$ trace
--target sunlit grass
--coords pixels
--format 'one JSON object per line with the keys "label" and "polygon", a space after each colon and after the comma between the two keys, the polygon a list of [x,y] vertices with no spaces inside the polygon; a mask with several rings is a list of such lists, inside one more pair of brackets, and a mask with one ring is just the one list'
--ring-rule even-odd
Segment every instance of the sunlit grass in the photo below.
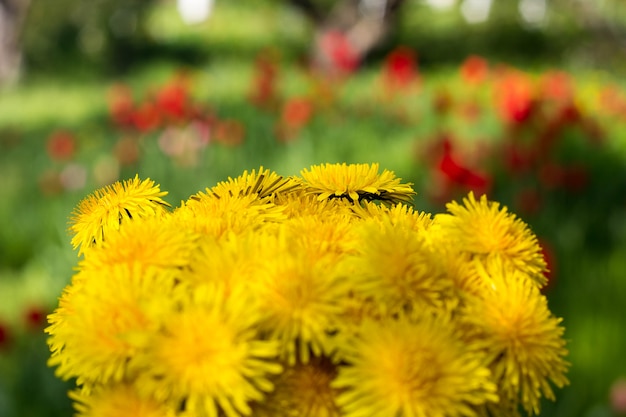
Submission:
{"label": "sunlit grass", "polygon": [[22,85],[0,91],[0,127],[10,127],[28,130],[42,127],[65,126],[77,126],[89,119],[104,113],[106,106],[105,86],[101,83],[80,81],[75,83],[65,81],[59,82],[52,80],[43,80],[34,83]]}

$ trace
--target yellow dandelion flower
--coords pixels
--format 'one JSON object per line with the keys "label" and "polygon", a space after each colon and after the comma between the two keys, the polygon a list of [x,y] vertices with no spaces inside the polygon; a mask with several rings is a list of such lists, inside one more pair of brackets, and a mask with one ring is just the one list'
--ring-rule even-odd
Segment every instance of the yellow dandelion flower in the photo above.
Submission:
{"label": "yellow dandelion flower", "polygon": [[413,207],[405,204],[396,204],[392,206],[381,205],[369,202],[364,202],[364,204],[352,206],[354,211],[361,219],[379,219],[390,222],[394,226],[406,228],[413,230],[420,233],[425,230],[429,229],[433,223],[433,219],[430,213],[416,211]]}
{"label": "yellow dandelion flower", "polygon": [[255,195],[232,196],[229,194],[221,196],[200,192],[193,196],[174,211],[173,214],[183,227],[199,233],[220,237],[229,233],[241,233],[251,229],[256,230],[265,226],[270,223],[282,221],[285,217],[281,207],[265,200],[261,200]]}
{"label": "yellow dandelion flower", "polygon": [[275,388],[263,402],[253,404],[253,417],[341,417],[341,413],[335,402],[339,390],[331,387],[331,383],[337,375],[337,367],[326,357],[314,357],[306,364],[298,363],[285,369],[277,378],[275,382]]}
{"label": "yellow dandelion flower", "polygon": [[237,235],[232,234],[224,238],[219,238],[210,235],[206,235],[199,239],[197,247],[191,255],[190,266],[179,275],[181,283],[187,285],[191,288],[207,284],[223,286],[227,294],[234,287],[247,284],[255,277],[262,266],[267,261],[264,256],[263,246],[268,238],[273,239],[264,233],[254,232]]}
{"label": "yellow dandelion flower", "polygon": [[76,377],[78,384],[101,384],[120,381],[128,376],[128,360],[145,347],[146,335],[153,331],[160,324],[154,318],[154,312],[172,309],[169,295],[175,279],[161,269],[147,268],[141,265],[117,264],[94,270],[79,272],[81,278],[65,290],[62,303],[48,318],[50,325],[45,331],[49,334],[48,344],[52,353],[49,362],[49,366],[57,366],[56,374],[65,379]]}
{"label": "yellow dandelion flower", "polygon": [[500,207],[499,203],[488,201],[486,195],[477,200],[471,191],[467,198],[463,199],[463,206],[453,201],[446,206],[450,214],[439,214],[435,216],[435,220],[441,228],[442,238],[453,243],[460,251],[469,253],[483,263],[488,263],[497,259],[505,261],[533,280],[539,286],[545,285],[547,281],[544,273],[547,267],[536,237],[525,222],[508,212],[507,207]]}
{"label": "yellow dandelion flower", "polygon": [[215,186],[210,189],[210,193],[220,198],[226,196],[243,196],[254,195],[261,199],[271,198],[279,194],[284,194],[294,190],[301,186],[301,180],[291,177],[283,177],[261,166],[258,171],[252,170],[251,172],[245,171],[235,179],[229,177],[227,181],[220,182]]}
{"label": "yellow dandelion flower", "polygon": [[280,357],[292,366],[298,360],[307,363],[312,353],[318,356],[327,351],[329,346],[329,331],[334,330],[343,311],[341,302],[347,295],[350,289],[348,281],[340,273],[340,262],[337,256],[332,255],[312,257],[303,249],[288,238],[288,234],[284,233],[266,244],[263,250],[267,260],[251,282],[250,288],[260,302],[263,319],[260,324],[262,330],[270,339],[280,341]]}
{"label": "yellow dandelion flower", "polygon": [[282,226],[286,233],[292,236],[293,243],[299,247],[308,254],[309,258],[322,258],[328,255],[334,255],[339,257],[352,251],[357,239],[351,218],[344,215],[334,215],[330,214],[325,216],[321,215],[316,216],[312,215],[293,218],[286,221]]}
{"label": "yellow dandelion flower", "polygon": [[198,236],[190,230],[185,229],[176,218],[170,215],[140,219],[130,222],[118,231],[111,231],[104,242],[99,246],[88,252],[85,257],[79,264],[80,269],[97,269],[107,265],[124,263],[129,264],[139,264],[163,268],[180,269],[188,267],[191,255],[197,244]]}
{"label": "yellow dandelion flower", "polygon": [[304,180],[304,186],[309,194],[315,194],[320,201],[331,198],[343,198],[352,202],[376,200],[393,203],[411,201],[415,193],[410,184],[401,184],[401,179],[396,177],[392,171],[386,170],[379,174],[379,164],[330,164],[315,165],[308,169],[301,170],[301,175]]}
{"label": "yellow dandelion flower", "polygon": [[183,415],[215,417],[219,416],[236,417],[250,414],[249,401],[261,400],[264,392],[272,391],[273,385],[267,376],[281,372],[281,366],[273,361],[277,352],[277,342],[259,340],[257,336],[257,324],[260,315],[251,296],[240,287],[234,288],[227,294],[221,285],[204,285],[194,288],[192,292],[174,296],[180,304],[180,308],[163,318],[161,330],[152,334],[150,349],[132,359],[131,366],[137,373],[135,384],[142,396],[151,397],[183,409]]}
{"label": "yellow dandelion flower", "polygon": [[438,312],[451,308],[454,300],[453,283],[447,276],[437,252],[433,250],[426,237],[427,229],[423,229],[421,233],[408,227],[401,227],[389,219],[382,218],[364,222],[359,226],[360,237],[355,254],[347,265],[351,268],[352,279],[356,293],[366,299],[372,299],[391,315],[403,312],[413,314],[422,314],[426,312]]}
{"label": "yellow dandelion flower", "polygon": [[562,320],[553,316],[548,309],[547,300],[533,284],[518,271],[502,263],[493,265],[486,269],[480,265],[476,268],[485,282],[491,282],[479,296],[468,299],[463,317],[470,327],[469,342],[479,346],[487,352],[494,379],[500,388],[502,398],[516,404],[520,403],[527,412],[538,414],[541,396],[554,400],[554,396],[550,383],[560,388],[569,383],[565,375],[569,366],[564,358],[567,354],[563,337],[564,330],[560,324]]}
{"label": "yellow dandelion flower", "polygon": [[367,321],[382,321],[390,318],[388,313],[384,307],[370,298],[365,298],[352,292],[347,296],[341,302],[343,312],[336,331],[329,343],[330,358],[334,363],[338,364],[346,361],[346,347],[350,344],[352,339],[360,333],[363,323]]}
{"label": "yellow dandelion flower", "polygon": [[306,194],[302,191],[296,191],[289,193],[277,196],[274,203],[282,207],[287,218],[306,216],[317,216],[321,218],[331,215],[346,216],[353,217],[354,213],[352,209],[354,205],[342,199],[318,200],[315,195]]}
{"label": "yellow dandelion flower", "polygon": [[482,363],[482,357],[475,351],[468,349],[454,333],[452,324],[446,320],[428,316],[414,324],[403,317],[382,322],[365,321],[359,334],[348,348],[347,364],[339,367],[339,373],[332,386],[342,390],[338,397],[337,402],[346,417],[387,417],[392,416],[415,417],[443,417],[476,416],[475,407],[490,401],[497,401],[496,386],[490,379],[490,372]]}
{"label": "yellow dandelion flower", "polygon": [[76,390],[70,391],[69,395],[74,401],[74,406],[77,412],[76,417],[175,417],[176,413],[174,409],[168,408],[164,405],[152,399],[139,396],[133,386],[129,384],[122,383],[110,385],[100,386],[87,394],[84,390]]}
{"label": "yellow dandelion flower", "polygon": [[455,289],[460,298],[464,298],[468,294],[474,295],[484,291],[485,286],[490,284],[484,281],[484,278],[477,272],[476,267],[479,263],[466,252],[460,252],[453,250],[446,250],[440,247],[439,255],[441,257],[447,277],[452,281]]}
{"label": "yellow dandelion flower", "polygon": [[134,179],[116,183],[98,190],[80,202],[71,215],[69,231],[74,235],[71,242],[75,250],[80,247],[79,256],[88,247],[101,244],[110,231],[119,229],[121,224],[134,218],[155,216],[164,212],[169,205],[160,198],[168,193],[160,190],[151,179],[141,180],[136,175]]}

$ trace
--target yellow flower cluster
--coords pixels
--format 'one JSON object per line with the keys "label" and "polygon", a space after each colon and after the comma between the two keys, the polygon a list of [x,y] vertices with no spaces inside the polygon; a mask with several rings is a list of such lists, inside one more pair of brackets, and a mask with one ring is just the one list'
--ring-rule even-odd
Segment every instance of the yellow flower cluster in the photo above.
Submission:
{"label": "yellow flower cluster", "polygon": [[445,214],[420,213],[409,205],[415,191],[389,171],[380,172],[377,164],[327,164],[303,170],[300,177],[283,177],[262,167],[197,193],[173,210],[161,199],[165,194],[150,180],[134,179],[99,190],[78,205],[71,218],[72,243],[82,257],[49,322],[50,364],[63,379],[75,378],[77,386],[70,394],[79,417],[234,417],[247,416],[270,417],[460,417],[538,414],[541,397],[554,398],[553,388],[567,384],[562,321],[552,315],[540,290],[546,268],[537,239],[523,222],[496,203],[470,195],[461,203],[451,202]]}

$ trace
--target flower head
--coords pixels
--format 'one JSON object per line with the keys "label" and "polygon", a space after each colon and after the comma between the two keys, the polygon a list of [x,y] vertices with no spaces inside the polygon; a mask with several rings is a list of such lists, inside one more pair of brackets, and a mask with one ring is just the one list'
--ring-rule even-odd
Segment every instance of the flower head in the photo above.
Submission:
{"label": "flower head", "polygon": [[221,415],[232,417],[250,414],[249,401],[262,399],[263,393],[271,390],[273,386],[267,376],[281,372],[281,366],[273,361],[277,351],[277,342],[259,340],[257,324],[260,316],[253,299],[238,286],[226,293],[223,286],[210,284],[197,287],[190,291],[184,289],[175,297],[182,307],[163,317],[161,328],[152,334],[150,349],[132,359],[129,366],[138,372],[135,384],[142,396],[151,397],[184,410],[184,415],[194,416],[199,415],[214,417]]}
{"label": "flower head", "polygon": [[341,389],[337,402],[346,417],[366,416],[381,417],[395,416],[414,417],[432,416],[437,417],[475,416],[474,406],[497,400],[495,383],[491,382],[489,370],[482,365],[480,354],[469,349],[453,332],[453,326],[445,320],[426,316],[415,324],[404,318],[379,322],[365,321],[360,334],[347,349],[346,364],[339,367],[339,374],[331,386]]}
{"label": "flower head", "polygon": [[496,82],[494,92],[494,97],[498,111],[503,121],[513,125],[519,125],[527,122],[530,118],[536,105],[536,97],[535,87],[532,81],[528,75],[524,73],[511,70],[506,70]]}
{"label": "flower head", "polygon": [[488,201],[484,194],[479,201],[475,199],[474,195],[471,191],[467,198],[463,199],[463,205],[453,201],[446,206],[450,214],[439,214],[435,216],[435,221],[440,229],[442,239],[448,242],[453,242],[458,251],[470,254],[474,258],[485,264],[497,261],[501,261],[520,271],[523,275],[529,277],[538,287],[546,284],[546,264],[536,236],[532,232],[527,224],[508,211],[506,207],[500,207],[499,203]]}
{"label": "flower head", "polygon": [[[356,293],[367,299],[373,300],[389,314],[393,315],[399,313],[422,314],[426,311],[437,312],[449,309],[453,300],[453,282],[444,273],[444,269],[438,254],[430,244],[426,222],[418,226],[420,217],[407,213],[401,216],[392,208],[388,213],[365,221],[356,227],[361,234],[354,255],[350,260],[351,273]],[[391,218],[392,213],[397,216]]]}
{"label": "flower head", "polygon": [[299,242],[289,229],[281,229],[276,239],[268,239],[259,249],[267,260],[250,283],[251,291],[260,302],[263,318],[260,323],[262,332],[272,339],[280,342],[280,357],[290,365],[295,364],[297,359],[306,364],[312,353],[317,356],[327,352],[331,345],[330,332],[336,328],[339,318],[343,312],[343,301],[347,296],[350,288],[347,281],[341,272],[341,255],[333,252],[319,252],[313,256],[306,250],[306,246]]}
{"label": "flower head", "polygon": [[320,201],[330,198],[343,198],[353,202],[377,200],[394,203],[403,202],[410,202],[415,193],[410,184],[402,184],[401,179],[397,178],[393,172],[386,170],[378,174],[379,164],[344,164],[335,164],[313,165],[310,170],[304,169],[301,173],[305,186],[310,194],[315,194]]}
{"label": "flower head", "polygon": [[118,384],[101,386],[89,392],[78,389],[70,392],[69,395],[74,401],[74,406],[77,412],[76,417],[175,417],[175,410],[166,406],[152,398],[141,397],[132,385],[124,383],[125,384]]}
{"label": "flower head", "polygon": [[54,160],[64,161],[72,159],[76,151],[76,139],[70,132],[62,131],[56,131],[48,138],[47,145],[47,151],[49,156]]}
{"label": "flower head", "polygon": [[284,193],[292,190],[298,187],[299,183],[296,179],[289,177],[284,177],[261,166],[258,171],[254,170],[249,172],[246,170],[239,176],[235,178],[228,178],[228,181],[224,181],[219,183],[210,189],[210,193],[219,198],[230,196],[243,196],[254,195],[261,199],[272,198],[279,193]]}
{"label": "flower head", "polygon": [[564,359],[567,354],[563,337],[564,329],[560,325],[561,319],[554,317],[549,311],[546,298],[530,280],[522,276],[521,272],[501,263],[494,263],[485,268],[479,264],[477,269],[485,282],[490,282],[479,295],[468,299],[463,313],[464,321],[470,326],[468,342],[479,346],[487,352],[494,380],[498,385],[503,404],[521,404],[528,413],[539,414],[540,399],[542,396],[554,400],[554,395],[550,383],[562,387],[568,383],[565,374],[569,365]]}
{"label": "flower head", "polygon": [[399,46],[388,54],[385,60],[383,77],[386,87],[391,91],[396,92],[400,92],[410,87],[413,82],[418,79],[418,70],[416,54],[414,50],[405,46]]}
{"label": "flower head", "polygon": [[123,228],[109,232],[107,238],[101,245],[90,250],[79,264],[81,269],[96,269],[116,264],[138,264],[176,270],[188,267],[190,260],[190,255],[195,249],[198,237],[192,230],[185,229],[175,217],[170,215],[158,216],[160,217],[139,218],[129,222]]}
{"label": "flower head", "polygon": [[219,237],[232,233],[242,233],[248,230],[257,230],[271,223],[284,220],[282,208],[272,203],[267,199],[259,199],[258,194],[249,194],[237,195],[229,193],[220,196],[207,189],[207,193],[200,192],[192,196],[172,213],[180,221],[182,226],[198,233]]}
{"label": "flower head", "polygon": [[72,285],[67,287],[57,309],[48,318],[50,325],[45,331],[50,335],[48,342],[52,354],[48,364],[58,367],[56,373],[64,379],[76,377],[78,384],[105,384],[111,382],[119,382],[129,377],[128,359],[145,348],[146,335],[150,334],[159,326],[154,312],[168,311],[172,308],[169,294],[174,284],[174,277],[162,269],[146,268],[142,265],[116,264],[81,272],[74,277]]}
{"label": "flower head", "polygon": [[480,84],[487,78],[489,70],[488,62],[482,57],[475,55],[471,55],[466,58],[462,64],[460,70],[462,79],[465,83],[470,84]]}
{"label": "flower head", "polygon": [[156,216],[165,212],[169,204],[160,198],[168,193],[159,190],[159,185],[155,186],[153,180],[140,180],[136,175],[134,179],[116,183],[98,190],[88,197],[80,202],[72,214],[70,230],[73,234],[72,243],[75,249],[80,247],[79,254],[83,253],[90,246],[102,244],[109,232],[120,228],[122,224],[135,218]]}
{"label": "flower head", "polygon": [[287,218],[291,218],[307,216],[314,216],[325,221],[332,217],[336,217],[353,216],[355,205],[345,200],[341,199],[318,200],[316,195],[306,194],[302,185],[300,185],[291,192],[277,195],[275,203],[283,208]]}
{"label": "flower head", "polygon": [[314,357],[307,364],[299,363],[288,367],[276,378],[274,391],[267,396],[266,400],[253,406],[254,411],[253,415],[257,417],[289,417],[293,416],[312,417],[340,417],[341,413],[335,401],[339,390],[330,386],[337,374],[337,368],[330,360],[324,357]]}

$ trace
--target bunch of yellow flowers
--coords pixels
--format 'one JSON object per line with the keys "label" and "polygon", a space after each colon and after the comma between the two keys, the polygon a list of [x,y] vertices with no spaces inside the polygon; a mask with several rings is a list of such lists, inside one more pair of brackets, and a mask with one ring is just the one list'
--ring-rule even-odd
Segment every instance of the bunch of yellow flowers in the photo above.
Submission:
{"label": "bunch of yellow flowers", "polygon": [[540,289],[545,283],[546,264],[535,236],[524,222],[484,196],[477,199],[470,193],[461,203],[449,202],[446,213],[433,215],[416,211],[411,204],[415,191],[388,169],[380,173],[378,164],[323,164],[304,169],[299,176],[284,177],[262,167],[197,193],[173,210],[162,198],[165,194],[152,180],[135,178],[100,189],[79,203],[72,215],[70,229],[80,258],[76,271],[49,320],[50,363],[62,379],[75,378],[76,388],[69,394],[80,417],[341,417],[402,417],[513,416],[539,413],[541,397],[554,398],[553,388],[567,385],[567,353],[560,319],[553,316]]}

